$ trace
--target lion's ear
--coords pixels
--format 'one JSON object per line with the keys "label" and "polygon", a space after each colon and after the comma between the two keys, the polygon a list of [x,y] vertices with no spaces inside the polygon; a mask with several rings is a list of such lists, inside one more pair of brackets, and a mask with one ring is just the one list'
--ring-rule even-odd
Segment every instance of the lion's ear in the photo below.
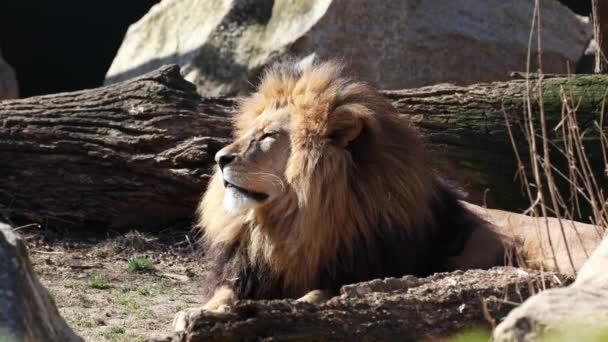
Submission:
{"label": "lion's ear", "polygon": [[354,118],[350,117],[349,120],[345,120],[334,124],[328,137],[337,145],[342,147],[346,147],[360,135],[363,129],[363,121],[359,118]]}

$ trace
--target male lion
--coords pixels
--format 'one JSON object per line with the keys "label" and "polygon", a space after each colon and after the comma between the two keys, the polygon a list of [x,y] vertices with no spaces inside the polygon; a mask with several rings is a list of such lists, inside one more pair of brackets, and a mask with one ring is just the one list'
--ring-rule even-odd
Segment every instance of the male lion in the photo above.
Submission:
{"label": "male lion", "polygon": [[[222,311],[239,299],[298,298],[302,301],[317,302],[336,293],[342,285],[378,278],[408,275],[425,276],[441,271],[476,268],[487,268],[504,263],[505,248],[500,238],[487,223],[462,205],[456,193],[433,172],[431,161],[411,124],[397,114],[396,109],[372,87],[342,76],[340,64],[327,62],[305,66],[284,62],[271,67],[265,74],[256,93],[242,102],[236,119],[234,142],[216,153],[217,168],[200,205],[198,226],[202,229],[210,273],[205,283],[208,302],[199,310]],[[194,310],[177,317],[176,329],[180,330]],[[483,250],[466,246],[485,246]]]}

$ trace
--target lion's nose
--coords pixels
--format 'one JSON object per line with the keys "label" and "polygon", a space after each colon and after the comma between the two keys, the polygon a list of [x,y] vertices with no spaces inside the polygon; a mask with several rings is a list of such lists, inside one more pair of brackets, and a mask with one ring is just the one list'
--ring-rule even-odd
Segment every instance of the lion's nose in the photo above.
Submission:
{"label": "lion's nose", "polygon": [[215,161],[219,166],[222,171],[224,167],[235,159],[235,155],[231,153],[230,153],[224,149],[218,151],[215,156]]}

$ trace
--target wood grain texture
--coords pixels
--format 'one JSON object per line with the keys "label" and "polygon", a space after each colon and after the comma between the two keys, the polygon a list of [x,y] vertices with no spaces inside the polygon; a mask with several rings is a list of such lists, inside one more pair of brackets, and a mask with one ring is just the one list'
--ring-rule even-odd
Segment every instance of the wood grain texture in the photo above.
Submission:
{"label": "wood grain texture", "polygon": [[0,210],[5,216],[20,221],[36,221],[53,226],[113,229],[156,229],[190,217],[205,186],[215,151],[226,143],[231,129],[228,117],[233,106],[233,100],[202,99],[196,94],[194,86],[181,78],[177,67],[167,67],[134,80],[103,88],[4,102],[0,105],[0,160],[6,161],[0,165]]}

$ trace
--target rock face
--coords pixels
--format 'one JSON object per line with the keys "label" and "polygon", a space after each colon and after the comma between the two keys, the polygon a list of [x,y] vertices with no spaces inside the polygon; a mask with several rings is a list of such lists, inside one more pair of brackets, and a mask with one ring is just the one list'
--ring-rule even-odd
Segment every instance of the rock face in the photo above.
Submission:
{"label": "rock face", "polygon": [[[292,55],[300,57],[339,57],[349,62],[357,75],[384,89],[414,87],[444,82],[464,85],[473,83],[507,79],[509,71],[524,70],[534,2],[526,0],[491,0],[480,2],[468,0],[401,1],[329,0],[231,0],[163,0],[138,22],[131,26],[115,59],[106,76],[106,83],[118,82],[152,70],[163,64],[179,64],[184,77],[195,84],[202,95],[233,95],[248,92],[263,67],[278,57]],[[543,70],[547,73],[565,73],[567,60],[574,67],[591,38],[591,29],[587,19],[576,15],[556,0],[543,0],[541,4],[542,26]]]}
{"label": "rock face", "polygon": [[245,300],[241,301],[225,314],[210,313],[196,316],[186,330],[173,335],[173,342],[270,340],[275,341],[406,341],[435,340],[472,327],[491,328],[493,321],[504,317],[512,307],[511,302],[520,302],[544,286],[548,288],[569,283],[571,278],[556,273],[531,271],[508,267],[498,267],[488,270],[471,270],[464,272],[439,273],[426,278],[405,277],[381,279],[345,286],[341,290],[341,295],[333,298],[320,306],[288,300],[257,301]]}
{"label": "rock face", "polygon": [[49,295],[46,289],[42,286],[32,268],[28,255],[26,246],[19,236],[14,233],[8,225],[0,223],[0,341],[63,341],[70,342],[83,341],[70,328],[59,314],[53,300]]}
{"label": "rock face", "polygon": [[565,337],[563,341],[571,340],[590,341],[605,341],[608,318],[608,274],[606,270],[608,266],[608,240],[604,239],[580,271],[574,283],[567,287],[547,290],[530,298],[520,306],[511,311],[505,319],[494,331],[494,340],[498,342],[519,341],[532,341],[539,340],[543,334],[556,333]]}
{"label": "rock face", "polygon": [[4,61],[0,52],[0,100],[3,99],[17,98],[19,95],[18,85],[15,73],[13,69],[9,64]]}

